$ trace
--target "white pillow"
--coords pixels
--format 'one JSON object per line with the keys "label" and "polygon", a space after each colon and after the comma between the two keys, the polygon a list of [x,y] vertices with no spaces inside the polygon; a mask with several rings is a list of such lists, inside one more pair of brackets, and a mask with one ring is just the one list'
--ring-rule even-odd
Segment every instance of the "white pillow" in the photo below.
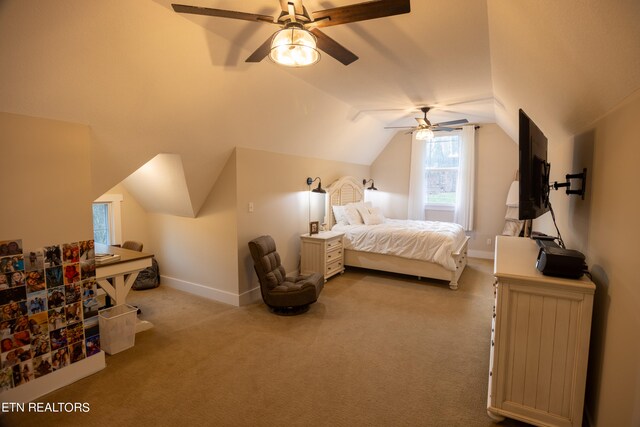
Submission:
{"label": "white pillow", "polygon": [[333,205],[332,207],[336,224],[344,225],[348,225],[349,221],[346,215],[345,210],[345,206],[337,205]]}
{"label": "white pillow", "polygon": [[356,204],[351,203],[344,206],[345,208],[345,214],[350,225],[356,225],[363,224],[363,220]]}
{"label": "white pillow", "polygon": [[381,224],[385,222],[385,218],[380,209],[376,207],[369,207],[365,205],[357,207],[363,219],[365,225],[376,225]]}

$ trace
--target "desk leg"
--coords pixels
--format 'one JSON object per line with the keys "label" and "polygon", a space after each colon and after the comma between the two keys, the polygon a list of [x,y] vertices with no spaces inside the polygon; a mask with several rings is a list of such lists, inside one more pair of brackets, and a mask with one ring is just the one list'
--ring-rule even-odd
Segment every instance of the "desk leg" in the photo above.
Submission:
{"label": "desk leg", "polygon": [[116,295],[116,291],[113,285],[105,278],[101,278],[97,280],[97,281],[100,286],[107,294],[111,299],[115,300]]}
{"label": "desk leg", "polygon": [[[98,279],[98,283],[112,299],[115,305],[124,304],[126,303],[126,297],[135,281],[138,275],[138,271],[127,275],[119,275],[111,277],[113,280],[113,285],[105,278]],[[136,333],[150,329],[153,327],[153,323],[143,320],[137,319],[136,326]]]}

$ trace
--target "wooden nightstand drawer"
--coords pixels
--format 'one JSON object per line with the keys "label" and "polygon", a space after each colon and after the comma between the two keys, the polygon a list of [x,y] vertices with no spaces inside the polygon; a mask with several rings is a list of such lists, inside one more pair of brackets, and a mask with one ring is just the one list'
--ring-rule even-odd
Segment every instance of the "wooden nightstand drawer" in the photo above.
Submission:
{"label": "wooden nightstand drawer", "polygon": [[329,277],[343,270],[343,265],[342,258],[339,259],[334,261],[335,262],[328,263],[326,268],[325,275],[327,277]]}
{"label": "wooden nightstand drawer", "polygon": [[326,256],[326,260],[327,264],[337,260],[342,260],[343,258],[343,252],[341,247],[338,248],[329,252],[327,252]]}
{"label": "wooden nightstand drawer", "polygon": [[335,239],[333,240],[327,241],[326,247],[327,251],[331,251],[335,249],[343,247],[342,246],[342,240],[340,237],[339,239]]}

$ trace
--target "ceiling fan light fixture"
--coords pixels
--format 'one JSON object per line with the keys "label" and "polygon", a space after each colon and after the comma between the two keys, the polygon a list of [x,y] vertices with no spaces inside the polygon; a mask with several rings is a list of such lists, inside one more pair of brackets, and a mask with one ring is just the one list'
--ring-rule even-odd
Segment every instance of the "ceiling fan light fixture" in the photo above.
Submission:
{"label": "ceiling fan light fixture", "polygon": [[415,136],[416,140],[430,140],[434,138],[434,133],[431,129],[425,128],[424,129],[420,129],[416,131],[416,135]]}
{"label": "ceiling fan light fixture", "polygon": [[271,60],[280,65],[291,67],[302,67],[314,64],[320,59],[320,55],[316,47],[316,37],[311,33],[300,26],[294,25],[290,25],[276,32],[272,39],[271,48],[269,56]]}

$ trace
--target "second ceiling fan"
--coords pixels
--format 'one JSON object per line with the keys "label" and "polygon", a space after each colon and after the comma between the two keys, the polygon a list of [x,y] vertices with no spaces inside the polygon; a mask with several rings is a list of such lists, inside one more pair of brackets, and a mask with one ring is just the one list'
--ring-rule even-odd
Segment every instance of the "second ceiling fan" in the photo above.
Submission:
{"label": "second ceiling fan", "polygon": [[313,64],[319,60],[318,48],[343,64],[348,65],[358,59],[356,55],[318,29],[319,28],[407,13],[410,13],[410,0],[376,0],[309,13],[300,0],[280,0],[281,12],[278,17],[243,12],[176,4],[171,4],[175,12],[235,19],[273,24],[283,28],[266,41],[246,59],[246,62],[259,62],[268,55],[276,62],[282,65],[297,67]]}
{"label": "second ceiling fan", "polygon": [[424,118],[414,118],[418,122],[418,126],[385,127],[385,129],[410,129],[407,133],[411,134],[416,132],[416,139],[420,140],[433,139],[435,131],[448,131],[448,132],[456,130],[456,129],[449,126],[452,126],[469,123],[467,119],[460,119],[432,124],[427,118],[427,114],[431,107],[423,107],[419,109],[424,113]]}

